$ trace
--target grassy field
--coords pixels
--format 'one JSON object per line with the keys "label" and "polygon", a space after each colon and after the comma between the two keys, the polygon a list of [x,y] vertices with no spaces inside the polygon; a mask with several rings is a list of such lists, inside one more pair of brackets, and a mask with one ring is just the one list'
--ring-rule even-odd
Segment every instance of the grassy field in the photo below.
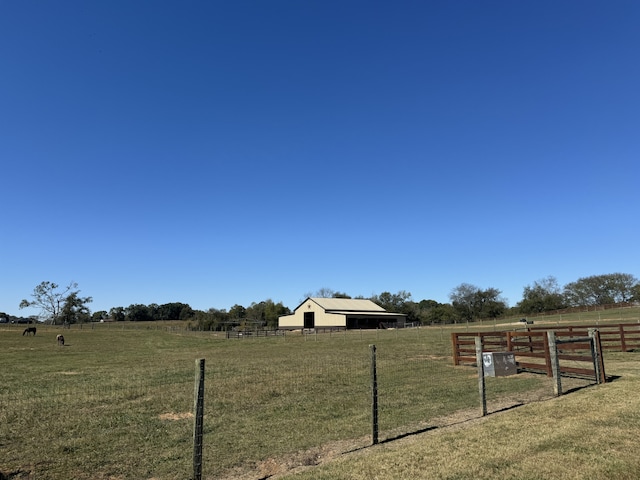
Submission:
{"label": "grassy field", "polygon": [[589,479],[632,480],[640,478],[640,456],[636,453],[640,427],[640,353],[608,354],[608,369],[620,377],[611,383],[579,390],[558,398],[529,404],[510,410],[480,418],[473,418],[396,441],[333,457],[330,461],[312,468],[298,467],[298,472],[278,478],[289,480],[330,480],[341,479],[364,480],[401,480],[405,479],[430,480],[482,480],[486,479],[517,480],[578,480]]}
{"label": "grassy field", "polygon": [[[341,460],[314,468],[327,478],[484,478],[472,476],[391,476],[399,458],[381,468],[381,476],[357,476],[365,455],[383,458],[397,446],[417,438],[450,436],[448,442],[455,446],[456,432],[437,435],[453,424],[462,425],[480,416],[475,369],[451,366],[449,329],[437,327],[397,331],[362,332],[236,340],[227,340],[212,333],[193,333],[164,324],[101,324],[63,331],[39,325],[36,337],[23,337],[18,326],[0,326],[0,350],[4,361],[0,371],[0,472],[12,479],[158,479],[189,478],[191,471],[195,359],[206,358],[204,475],[209,479],[271,478],[337,457]],[[537,402],[551,397],[551,382],[545,376],[522,374],[511,378],[488,380],[489,412],[527,403],[544,421],[546,407],[584,396],[582,409],[611,390],[634,382],[626,377],[606,386],[585,389],[554,401]],[[370,344],[376,344],[380,401],[380,446],[370,448]],[[632,378],[635,370],[632,353],[618,359]],[[505,418],[523,412],[522,407],[485,418]],[[65,347],[57,347],[54,335],[63,332],[68,343]],[[510,478],[568,478],[562,476],[516,477]],[[315,473],[301,472],[304,478],[318,478]],[[415,453],[430,458],[435,450]]]}
{"label": "grassy field", "polygon": [[[636,323],[640,321],[640,307],[626,307],[624,308],[617,308],[596,310],[576,312],[569,314],[565,314],[551,313],[545,314],[524,316],[535,324],[552,325],[575,324],[582,324],[597,325],[603,323]],[[506,317],[495,320],[482,320],[478,322],[458,325],[458,330],[463,329],[477,330],[479,328],[489,328],[494,327],[499,329],[503,328],[505,324],[516,324],[523,317],[521,314],[516,316]]]}

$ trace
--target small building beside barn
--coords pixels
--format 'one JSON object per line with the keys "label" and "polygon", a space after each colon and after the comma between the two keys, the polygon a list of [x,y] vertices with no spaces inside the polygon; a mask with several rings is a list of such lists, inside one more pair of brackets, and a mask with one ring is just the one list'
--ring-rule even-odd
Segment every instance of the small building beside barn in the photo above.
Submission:
{"label": "small building beside barn", "polygon": [[278,328],[286,330],[307,329],[370,329],[403,327],[406,320],[406,314],[388,312],[383,308],[370,300],[365,299],[319,298],[309,297],[300,304],[291,315],[280,316],[278,320]]}

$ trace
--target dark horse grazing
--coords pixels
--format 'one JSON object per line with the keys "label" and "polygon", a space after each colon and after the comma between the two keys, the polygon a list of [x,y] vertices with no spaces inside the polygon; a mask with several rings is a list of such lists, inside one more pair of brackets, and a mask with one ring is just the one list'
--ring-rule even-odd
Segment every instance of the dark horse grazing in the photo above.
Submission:
{"label": "dark horse grazing", "polygon": [[34,337],[36,334],[36,327],[29,327],[24,330],[23,335],[24,336],[25,334],[28,335],[32,333],[33,333]]}

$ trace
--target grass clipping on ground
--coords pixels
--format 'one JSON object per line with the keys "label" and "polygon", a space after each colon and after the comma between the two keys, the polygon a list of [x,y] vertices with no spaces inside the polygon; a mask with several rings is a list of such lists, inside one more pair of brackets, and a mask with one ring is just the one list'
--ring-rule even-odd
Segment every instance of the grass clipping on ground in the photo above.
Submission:
{"label": "grass clipping on ground", "polygon": [[558,398],[536,403],[430,431],[349,454],[324,465],[304,469],[282,478],[301,480],[346,479],[362,480],[425,479],[573,479],[600,478],[628,480],[640,478],[640,458],[637,454],[637,443],[640,432],[640,397],[637,393],[640,382],[638,362],[609,365],[624,374],[614,382],[579,390]]}

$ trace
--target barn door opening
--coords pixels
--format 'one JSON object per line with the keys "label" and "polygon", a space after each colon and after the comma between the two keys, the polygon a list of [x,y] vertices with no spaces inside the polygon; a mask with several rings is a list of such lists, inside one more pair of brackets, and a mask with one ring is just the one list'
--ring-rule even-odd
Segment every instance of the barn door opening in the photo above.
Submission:
{"label": "barn door opening", "polygon": [[314,313],[316,312],[304,312],[304,328],[307,329],[311,329],[315,328],[315,320]]}

